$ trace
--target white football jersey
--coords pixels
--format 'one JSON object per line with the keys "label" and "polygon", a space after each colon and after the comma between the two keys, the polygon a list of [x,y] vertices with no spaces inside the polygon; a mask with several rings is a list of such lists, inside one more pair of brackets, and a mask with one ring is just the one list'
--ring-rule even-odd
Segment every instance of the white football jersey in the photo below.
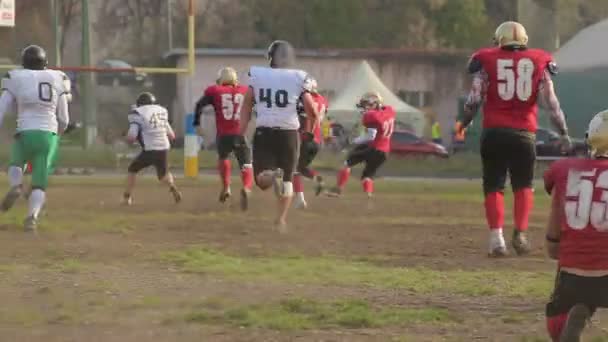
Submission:
{"label": "white football jersey", "polygon": [[295,130],[299,129],[299,125],[297,105],[302,93],[310,90],[312,80],[305,71],[293,69],[287,69],[264,67],[251,67],[249,72],[250,80],[249,84],[252,88],[255,101],[255,111],[257,112],[256,127],[274,127],[289,130]]}
{"label": "white football jersey", "polygon": [[[49,131],[57,133],[58,128],[57,115],[57,111],[58,103],[62,96],[70,96],[70,80],[63,72],[49,69],[41,70],[17,69],[9,72],[2,80],[2,89],[9,92],[15,99],[17,106],[17,131],[32,130],[40,130]],[[63,118],[63,120],[69,120],[69,118]]]}
{"label": "white football jersey", "polygon": [[168,121],[168,113],[167,109],[161,106],[153,104],[154,105],[146,105],[134,108],[129,115],[130,135],[134,128],[137,133],[138,139],[143,149],[147,151],[154,150],[167,150],[171,147],[168,137],[169,134],[173,135],[172,129]]}

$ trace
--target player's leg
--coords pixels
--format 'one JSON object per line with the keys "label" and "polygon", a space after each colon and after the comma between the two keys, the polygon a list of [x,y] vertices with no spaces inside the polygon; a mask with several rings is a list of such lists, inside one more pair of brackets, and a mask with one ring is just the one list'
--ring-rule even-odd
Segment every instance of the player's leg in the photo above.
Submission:
{"label": "player's leg", "polygon": [[587,320],[592,316],[596,306],[596,300],[601,298],[601,296],[605,291],[606,280],[598,277],[592,278],[582,277],[564,272],[558,272],[554,291],[549,302],[546,306],[546,319],[548,332],[552,340],[556,342],[559,341],[570,342],[579,341]]}
{"label": "player's leg", "polygon": [[277,165],[282,172],[282,180],[275,180],[275,188],[279,189],[278,208],[277,216],[275,221],[279,228],[285,228],[288,211],[292,201],[293,195],[293,176],[296,170],[299,154],[299,136],[297,131],[293,130],[285,130],[281,131],[277,131],[277,151]]}
{"label": "player's leg", "polygon": [[28,214],[24,224],[25,231],[36,231],[40,212],[44,205],[46,200],[46,190],[48,183],[49,171],[48,173],[49,159],[52,150],[56,148],[58,141],[56,134],[50,132],[38,131],[28,131],[24,133],[24,139],[26,154],[33,156],[29,159],[32,165],[32,182],[31,180],[32,191],[29,200]]}
{"label": "player's leg", "polygon": [[274,180],[278,177],[277,166],[277,157],[275,151],[276,148],[274,140],[275,133],[272,129],[266,128],[258,128],[255,133],[253,141],[253,170],[256,184],[263,192],[273,186]]}
{"label": "player's leg", "polygon": [[175,184],[173,175],[168,171],[168,150],[161,151],[151,151],[153,158],[152,163],[156,169],[158,180],[168,185],[170,191],[176,204],[177,203],[181,202],[182,195]]}
{"label": "player's leg", "polygon": [[9,190],[5,195],[0,206],[1,211],[7,211],[12,208],[17,199],[20,197],[23,191],[23,167],[27,160],[25,153],[23,139],[24,141],[23,135],[18,135],[12,145],[11,150],[11,156],[9,164],[8,172]]}
{"label": "player's leg", "polygon": [[365,163],[365,167],[362,174],[361,178],[361,182],[363,190],[367,195],[371,199],[374,189],[374,184],[373,180],[379,168],[383,165],[386,160],[386,153],[373,149],[368,152]]}
{"label": "player's leg", "polygon": [[234,151],[237,160],[241,171],[241,179],[242,185],[240,203],[241,208],[244,212],[248,209],[250,197],[254,179],[251,153],[251,149],[248,145],[246,140],[243,136],[239,136]]}
{"label": "player's leg", "polygon": [[352,150],[349,153],[343,167],[339,171],[337,175],[337,183],[335,187],[327,195],[334,196],[340,196],[342,193],[350,177],[352,167],[364,161],[365,161],[367,153],[370,148],[366,143],[358,145]]}
{"label": "player's leg", "polygon": [[297,170],[294,174],[293,179],[293,183],[295,195],[294,206],[297,208],[303,209],[307,208],[307,204],[305,200],[304,193],[303,177],[312,178],[312,173],[309,167],[318,152],[318,146],[315,144],[308,144],[300,147],[300,150],[297,167]]}
{"label": "player's leg", "polygon": [[219,201],[222,203],[226,202],[231,195],[230,185],[231,179],[231,163],[229,157],[232,152],[234,144],[234,140],[235,136],[222,136],[218,137],[217,145],[218,153],[218,163],[217,168],[220,176],[222,187],[219,197]]}
{"label": "player's leg", "polygon": [[132,194],[135,187],[137,174],[143,169],[151,165],[152,165],[149,151],[141,151],[139,155],[132,161],[128,167],[127,171],[128,171],[125,191],[123,193],[123,198],[122,203],[126,205],[131,205],[133,200],[132,199]]}
{"label": "player's leg", "polygon": [[505,155],[507,148],[504,148],[503,139],[504,138],[500,131],[494,130],[488,130],[483,133],[481,144],[481,153],[483,173],[483,189],[485,197],[484,204],[487,222],[490,230],[489,247],[489,255],[497,257],[507,255],[507,250],[503,235],[504,217],[504,189],[508,165]]}
{"label": "player's leg", "polygon": [[533,186],[534,170],[536,157],[534,137],[531,134],[518,132],[513,134],[509,160],[509,169],[511,182],[514,195],[514,202],[513,211],[515,227],[512,240],[512,244],[516,252],[520,255],[528,254],[531,248],[527,235],[529,221],[529,217],[533,207],[534,198],[533,193]]}

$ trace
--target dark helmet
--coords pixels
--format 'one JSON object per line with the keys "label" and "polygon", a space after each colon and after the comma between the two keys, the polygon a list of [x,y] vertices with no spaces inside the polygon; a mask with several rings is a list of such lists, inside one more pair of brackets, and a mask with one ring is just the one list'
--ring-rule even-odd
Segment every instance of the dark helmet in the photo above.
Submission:
{"label": "dark helmet", "polygon": [[136,104],[138,107],[140,106],[156,104],[156,98],[152,93],[148,92],[143,92],[137,97]]}
{"label": "dark helmet", "polygon": [[267,53],[267,58],[269,61],[271,67],[276,68],[287,68],[295,64],[295,50],[289,42],[281,40],[277,40],[272,42],[268,48]]}
{"label": "dark helmet", "polygon": [[41,47],[36,45],[31,45],[23,49],[22,54],[22,65],[25,69],[38,70],[43,70],[47,67],[48,62],[45,50]]}

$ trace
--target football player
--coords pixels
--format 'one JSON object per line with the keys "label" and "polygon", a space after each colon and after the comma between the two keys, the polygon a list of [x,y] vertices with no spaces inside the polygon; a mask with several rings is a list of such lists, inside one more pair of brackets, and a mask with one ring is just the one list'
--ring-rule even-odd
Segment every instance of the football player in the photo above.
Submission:
{"label": "football player", "polygon": [[46,52],[40,46],[32,45],[25,48],[22,53],[22,63],[23,69],[11,70],[2,80],[2,94],[0,98],[0,121],[10,109],[17,110],[17,131],[15,141],[12,148],[8,172],[10,188],[0,205],[2,212],[10,209],[23,192],[23,166],[29,161],[32,166],[32,191],[29,197],[29,208],[27,217],[24,222],[25,231],[36,233],[39,213],[45,202],[48,182],[48,167],[58,143],[58,135],[62,134],[69,124],[68,99],[70,92],[70,80],[62,71],[48,70]]}
{"label": "football player", "polygon": [[361,98],[357,106],[363,111],[362,124],[365,128],[365,133],[354,140],[355,147],[348,155],[347,159],[344,166],[339,172],[337,178],[337,186],[327,194],[333,197],[337,197],[341,195],[345,186],[349,179],[352,167],[360,163],[366,163],[361,178],[363,190],[367,195],[369,199],[372,197],[374,186],[373,179],[377,171],[384,163],[390,150],[390,141],[394,130],[395,120],[395,110],[390,106],[384,105],[382,98],[378,92],[367,92]]}
{"label": "football player", "polygon": [[137,173],[148,166],[153,166],[156,170],[157,176],[159,180],[167,184],[175,202],[180,203],[182,196],[174,182],[174,177],[168,170],[168,153],[170,149],[170,140],[175,140],[175,134],[168,120],[168,113],[167,109],[157,104],[155,96],[147,91],[139,95],[136,101],[136,106],[131,111],[128,116],[129,127],[127,135],[127,141],[131,143],[137,142],[141,145],[142,149],[140,153],[131,163],[128,168],[127,186],[123,196],[123,204],[128,205],[132,205],[132,194],[135,184]]}
{"label": "football player", "polygon": [[578,341],[587,321],[598,307],[608,308],[608,205],[606,201],[608,194],[608,110],[596,115],[590,122],[587,135],[587,140],[590,150],[590,158],[574,158],[562,159],[552,164],[544,175],[545,187],[548,193],[552,195],[551,213],[546,232],[547,250],[550,257],[558,261],[558,273],[555,287],[551,300],[546,306],[547,328],[553,341]]}
{"label": "football player", "polygon": [[[310,165],[318,153],[321,142],[322,144],[321,122],[327,111],[328,106],[328,102],[322,95],[318,93],[318,86],[316,80],[311,79],[311,89],[310,93],[313,98],[318,116],[317,120],[313,124],[314,142],[302,147],[300,150],[297,169],[293,179],[293,183],[295,194],[295,198],[294,207],[301,209],[307,209],[307,204],[304,195],[304,189],[302,181],[302,177],[312,179],[316,182],[315,191],[317,196],[322,192],[323,186],[323,179]],[[301,123],[300,126],[303,135],[308,134],[302,130],[306,125],[307,115],[301,106],[299,110]],[[302,136],[303,141],[308,137]]]}
{"label": "football player", "polygon": [[483,131],[481,141],[481,151],[486,218],[490,229],[489,248],[489,255],[495,257],[506,256],[508,252],[503,236],[504,216],[504,199],[503,195],[507,173],[509,174],[514,195],[514,219],[515,227],[511,243],[518,255],[522,255],[530,252],[530,245],[526,234],[529,216],[533,206],[533,181],[535,158],[535,134],[537,127],[537,97],[548,107],[552,121],[560,135],[563,150],[569,149],[571,144],[564,115],[554,91],[552,76],[557,73],[557,67],[551,55],[547,51],[527,48],[528,39],[525,28],[519,23],[510,21],[501,24],[495,31],[495,47],[481,49],[472,55],[467,69],[473,76],[472,87],[465,104],[465,116],[461,129],[466,129],[483,103]]}
{"label": "football player", "polygon": [[240,134],[240,110],[248,87],[239,84],[236,71],[230,67],[225,67],[218,71],[217,85],[209,86],[196,104],[195,110],[194,127],[200,126],[200,118],[204,107],[210,105],[214,107],[215,112],[217,136],[216,143],[218,151],[218,169],[223,186],[218,200],[223,204],[231,195],[230,183],[231,171],[230,155],[234,152],[241,171],[241,178],[243,187],[241,191],[241,210],[248,210],[248,199],[250,195],[253,183],[253,173],[251,161],[251,151],[244,136]]}
{"label": "football player", "polygon": [[267,52],[269,67],[251,67],[249,72],[250,80],[249,88],[244,100],[241,113],[241,135],[245,134],[254,107],[257,114],[256,127],[253,142],[253,166],[256,184],[263,190],[273,186],[278,199],[278,208],[275,223],[281,232],[285,232],[287,215],[293,196],[293,175],[296,169],[299,153],[300,138],[298,132],[300,125],[297,107],[298,101],[302,101],[307,118],[302,141],[302,149],[308,149],[314,142],[313,125],[317,120],[317,113],[311,92],[312,80],[305,71],[293,69],[295,62],[295,51],[289,42],[278,40],[271,43]]}

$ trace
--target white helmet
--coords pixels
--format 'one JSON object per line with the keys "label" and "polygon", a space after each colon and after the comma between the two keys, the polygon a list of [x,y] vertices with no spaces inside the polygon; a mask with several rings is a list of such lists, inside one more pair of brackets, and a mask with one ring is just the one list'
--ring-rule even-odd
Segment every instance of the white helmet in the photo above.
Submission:
{"label": "white helmet", "polygon": [[603,157],[608,157],[608,109],[595,115],[591,121],[590,121],[587,133],[587,144],[589,145],[590,149],[591,156],[596,157],[605,156]]}

